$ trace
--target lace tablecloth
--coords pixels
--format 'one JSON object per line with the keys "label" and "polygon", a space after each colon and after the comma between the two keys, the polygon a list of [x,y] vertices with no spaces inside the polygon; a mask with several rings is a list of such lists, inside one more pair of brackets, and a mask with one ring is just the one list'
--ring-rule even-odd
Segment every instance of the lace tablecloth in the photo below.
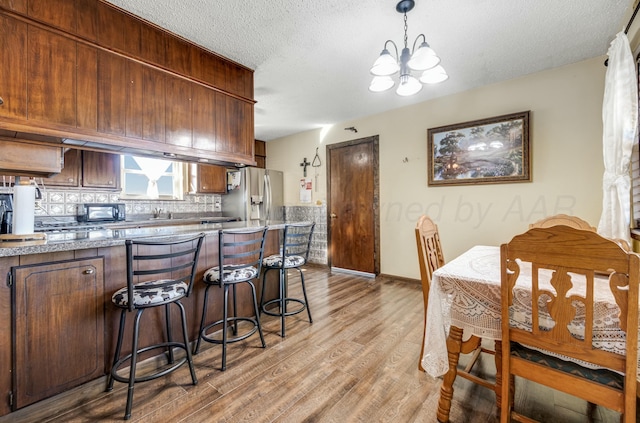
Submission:
{"label": "lace tablecloth", "polygon": [[[473,334],[484,339],[501,340],[501,296],[500,273],[500,247],[490,246],[475,246],[455,259],[446,264],[434,272],[429,294],[424,351],[422,362],[423,367],[432,377],[444,375],[449,369],[446,341],[451,324],[461,329],[466,340]],[[608,288],[596,293],[595,321],[593,339],[593,346],[610,351],[623,352],[625,347],[624,334],[618,327],[618,309]],[[515,310],[513,316],[519,326],[531,328],[530,313],[530,292],[523,289],[518,291],[517,284],[514,299]],[[640,380],[640,360],[638,367],[638,380]]]}

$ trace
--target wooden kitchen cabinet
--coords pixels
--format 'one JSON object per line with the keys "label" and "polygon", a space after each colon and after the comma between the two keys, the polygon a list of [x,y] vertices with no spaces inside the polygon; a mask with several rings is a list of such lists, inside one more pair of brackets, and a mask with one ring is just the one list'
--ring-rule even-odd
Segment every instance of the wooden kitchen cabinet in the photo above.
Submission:
{"label": "wooden kitchen cabinet", "polygon": [[266,168],[266,142],[259,140],[255,140],[254,155],[255,155],[256,167],[261,168]]}
{"label": "wooden kitchen cabinet", "polygon": [[103,295],[104,289],[103,258],[98,257],[15,267],[12,272],[15,303],[14,313],[15,343],[13,406],[14,410],[59,393],[103,375],[105,366],[104,333],[104,312]]}
{"label": "wooden kitchen cabinet", "polygon": [[167,76],[165,81],[166,93],[166,98],[170,98],[173,100],[165,105],[166,132],[165,135],[167,144],[191,148],[192,146],[192,102],[191,93],[192,83],[187,80],[176,77]]}
{"label": "wooden kitchen cabinet", "polygon": [[36,135],[33,140],[49,142],[67,138],[91,142],[92,148],[99,148],[103,143],[105,151],[130,148],[149,153],[172,153],[194,158],[204,158],[219,162],[253,164],[254,103],[253,96],[253,71],[133,16],[105,2],[90,0],[0,0],[0,38],[3,42],[0,59],[0,132],[9,136],[18,132]]}
{"label": "wooden kitchen cabinet", "polygon": [[49,123],[75,127],[76,123],[76,42],[69,38],[29,25],[27,41],[28,46],[27,75],[27,95],[28,121],[41,121]]}
{"label": "wooden kitchen cabinet", "polygon": [[222,166],[213,165],[197,164],[198,186],[198,193],[226,193],[226,168]]}
{"label": "wooden kitchen cabinet", "polygon": [[253,157],[254,140],[253,131],[253,106],[235,98],[227,96],[216,97],[216,108],[215,112],[216,124],[216,151],[221,152],[230,153],[241,156]]}
{"label": "wooden kitchen cabinet", "polygon": [[117,154],[92,151],[82,151],[82,187],[120,189],[120,156]]}
{"label": "wooden kitchen cabinet", "polygon": [[203,150],[216,151],[216,97],[222,95],[209,88],[196,84],[192,84],[192,123],[193,127],[192,144],[193,148]]}
{"label": "wooden kitchen cabinet", "polygon": [[0,105],[0,117],[17,118],[26,119],[27,115],[26,89],[27,85],[27,25],[14,19],[0,16],[0,40],[2,40],[3,48],[0,48],[0,97],[3,101]]}
{"label": "wooden kitchen cabinet", "polygon": [[69,149],[64,154],[64,166],[60,173],[51,177],[44,179],[45,186],[54,186],[77,187],[80,185],[81,162],[81,150]]}

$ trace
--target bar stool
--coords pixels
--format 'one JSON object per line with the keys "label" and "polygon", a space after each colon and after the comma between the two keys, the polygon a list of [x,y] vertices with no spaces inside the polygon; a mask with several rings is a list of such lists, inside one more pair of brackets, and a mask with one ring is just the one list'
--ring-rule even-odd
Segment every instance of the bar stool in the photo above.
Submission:
{"label": "bar stool", "polygon": [[[258,332],[262,343],[262,348],[266,347],[261,327],[255,287],[252,281],[260,275],[264,248],[264,243],[267,231],[266,227],[238,230],[223,230],[219,232],[218,261],[219,265],[209,269],[205,272],[204,281],[207,285],[205,291],[205,296],[198,340],[194,349],[194,354],[198,353],[201,341],[217,344],[222,344],[222,371],[226,370],[226,350],[227,344],[243,340]],[[222,319],[205,325],[207,310],[209,290],[213,286],[224,288],[223,311]],[[247,283],[251,289],[255,318],[251,317],[238,316],[236,286],[241,283]],[[214,337],[214,333],[207,333],[212,327],[222,325],[222,339]],[[242,334],[238,333],[238,322],[250,322],[251,328]],[[232,286],[233,302],[233,316],[229,318],[229,290]],[[231,324],[233,336],[228,337],[228,328]]]}
{"label": "bar stool", "polygon": [[[179,300],[191,294],[200,250],[205,235],[201,233],[196,236],[183,237],[149,241],[125,240],[127,260],[127,286],[116,291],[112,297],[112,301],[121,311],[118,337],[112,367],[108,376],[107,391],[112,391],[114,381],[128,384],[127,402],[124,419],[128,420],[131,416],[135,383],[152,380],[175,371],[184,364],[188,363],[193,384],[197,384],[188,337],[185,309]],[[139,348],[138,339],[142,314],[147,309],[164,305],[167,341]],[[161,367],[154,374],[136,377],[136,367],[139,353],[161,348],[166,350],[169,367]],[[136,311],[133,324],[132,353],[120,358],[127,314]],[[172,341],[170,307],[172,303],[180,310],[183,335],[183,342]],[[126,361],[130,361],[129,377],[119,376],[117,371]],[[186,356],[178,361],[174,360],[174,347],[185,350]]]}
{"label": "bar stool", "polygon": [[[283,245],[280,254],[272,255],[263,259],[264,272],[263,277],[261,303],[261,311],[272,316],[279,316],[281,320],[281,336],[285,338],[285,317],[297,314],[306,309],[310,323],[313,322],[308,302],[303,273],[300,267],[307,263],[315,223],[293,223],[285,225],[283,237]],[[266,277],[269,270],[279,270],[279,298],[264,302]],[[295,269],[300,272],[301,284],[304,300],[288,297],[288,282],[287,273],[289,269]],[[303,305],[292,311],[288,309],[288,302],[295,302]],[[266,307],[278,303],[278,311],[272,311]]]}

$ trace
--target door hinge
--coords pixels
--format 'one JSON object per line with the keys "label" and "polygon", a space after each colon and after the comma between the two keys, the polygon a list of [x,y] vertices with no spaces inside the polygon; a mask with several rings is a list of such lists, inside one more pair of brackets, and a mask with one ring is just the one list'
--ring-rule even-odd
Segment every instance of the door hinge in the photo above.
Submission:
{"label": "door hinge", "polygon": [[9,406],[12,408],[13,408],[13,400],[14,396],[13,395],[13,391],[10,391],[8,395]]}
{"label": "door hinge", "polygon": [[8,287],[11,287],[13,284],[13,276],[12,272],[8,272],[7,275],[7,280],[6,282]]}

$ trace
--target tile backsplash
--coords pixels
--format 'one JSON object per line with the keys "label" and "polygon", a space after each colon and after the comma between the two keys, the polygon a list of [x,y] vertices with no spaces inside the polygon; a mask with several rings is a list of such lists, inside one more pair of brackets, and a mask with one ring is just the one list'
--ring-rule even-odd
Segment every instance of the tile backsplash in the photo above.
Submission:
{"label": "tile backsplash", "polygon": [[285,206],[284,214],[286,222],[290,223],[306,221],[312,221],[316,223],[313,234],[309,256],[309,262],[313,263],[326,265],[328,264],[327,245],[327,209],[325,204],[320,206]]}
{"label": "tile backsplash", "polygon": [[36,210],[36,216],[51,216],[76,215],[76,205],[83,203],[111,203],[120,202],[126,205],[127,216],[146,215],[153,213],[154,209],[162,209],[163,213],[198,213],[221,212],[221,196],[217,194],[192,194],[185,195],[185,200],[177,201],[125,200],[120,198],[120,193],[94,190],[78,189],[41,188],[42,197]]}
{"label": "tile backsplash", "polygon": [[[127,216],[144,215],[152,214],[155,209],[162,209],[162,213],[208,213],[221,212],[221,194],[189,194],[181,201],[121,200],[118,192],[78,189],[41,188],[42,197],[36,210],[36,216],[76,216],[76,204],[87,203],[111,203],[120,202],[125,204]],[[313,263],[326,265],[328,261],[327,250],[327,212],[326,205],[319,206],[285,206],[285,222],[314,221],[316,224],[310,250],[309,261]]]}

